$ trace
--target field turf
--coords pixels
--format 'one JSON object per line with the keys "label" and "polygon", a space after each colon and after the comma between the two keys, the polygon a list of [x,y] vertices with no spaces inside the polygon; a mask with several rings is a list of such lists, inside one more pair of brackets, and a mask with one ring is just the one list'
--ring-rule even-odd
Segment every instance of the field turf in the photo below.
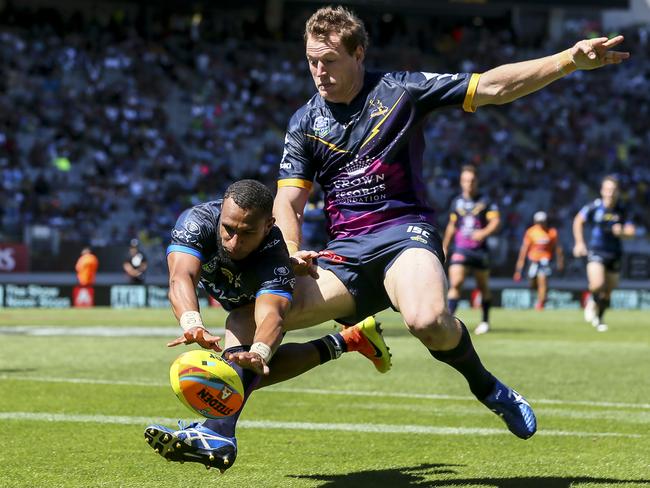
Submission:
{"label": "field turf", "polygon": [[[164,347],[171,336],[158,329],[175,325],[169,310],[0,310],[0,487],[252,487],[477,487],[524,488],[650,487],[650,321],[646,312],[612,311],[607,316],[610,331],[601,334],[582,321],[578,311],[493,311],[493,332],[473,340],[488,369],[528,398],[538,414],[539,432],[527,442],[513,437],[498,418],[470,396],[465,380],[448,366],[434,361],[423,347],[408,334],[395,313],[379,314],[393,355],[393,370],[380,376],[366,359],[353,352],[295,379],[254,393],[244,411],[238,431],[239,455],[235,465],[223,475],[196,464],[166,463],[143,441],[143,428],[150,422],[193,418],[174,396],[168,382],[168,364],[183,350]],[[301,342],[334,331],[333,323],[287,335],[284,342]],[[212,309],[204,314],[216,330],[224,317]],[[461,310],[459,315],[471,326],[477,324],[477,312]],[[126,330],[138,326],[137,335]]]}

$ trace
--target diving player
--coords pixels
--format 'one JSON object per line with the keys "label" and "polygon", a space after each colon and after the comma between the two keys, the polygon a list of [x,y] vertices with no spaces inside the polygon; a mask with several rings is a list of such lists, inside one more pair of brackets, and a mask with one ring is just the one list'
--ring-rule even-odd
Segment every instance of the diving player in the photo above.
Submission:
{"label": "diving player", "polygon": [[[232,327],[230,317],[226,320],[226,341],[224,354],[242,379],[245,401],[253,389],[293,377],[329,360],[338,358],[343,352],[359,351],[370,359],[381,373],[390,369],[390,357],[382,337],[371,318],[361,324],[307,343],[279,345],[282,339],[284,322],[294,293],[295,278],[285,243],[272,215],[273,195],[267,187],[255,180],[242,180],[232,184],[226,191],[223,199],[196,205],[181,214],[172,232],[172,240],[167,250],[170,289],[169,296],[173,311],[184,331],[183,335],[167,345],[197,343],[205,348],[221,351],[220,338],[212,335],[204,328],[195,289],[199,284],[229,312],[250,308],[254,316],[253,327],[245,331]],[[145,431],[145,438],[159,454],[169,460],[197,462],[224,470],[231,466],[237,455],[235,427],[240,411],[235,415],[216,420],[212,419],[175,430],[159,425],[149,425]],[[244,353],[248,360],[240,362],[239,355]]]}

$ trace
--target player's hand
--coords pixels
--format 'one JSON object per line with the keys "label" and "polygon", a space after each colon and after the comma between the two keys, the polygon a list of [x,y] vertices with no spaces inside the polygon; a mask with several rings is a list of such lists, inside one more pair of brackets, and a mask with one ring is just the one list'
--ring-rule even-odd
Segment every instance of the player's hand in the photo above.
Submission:
{"label": "player's hand", "polygon": [[571,55],[577,68],[583,70],[590,70],[611,64],[619,64],[630,56],[629,52],[611,51],[610,49],[622,43],[625,38],[620,35],[610,39],[603,37],[580,41],[573,46],[570,50]]}
{"label": "player's hand", "polygon": [[293,267],[294,273],[298,276],[303,276],[308,275],[315,279],[319,278],[318,277],[317,267],[314,260],[319,256],[319,253],[315,251],[301,250],[295,253],[290,257]]}
{"label": "player's hand", "polygon": [[622,224],[618,223],[612,225],[612,232],[614,236],[621,236],[623,232],[623,228]]}
{"label": "player's hand", "polygon": [[270,372],[269,367],[258,353],[245,352],[229,353],[225,354],[225,359],[226,359],[235,363],[242,367],[253,371],[259,375],[267,376]]}
{"label": "player's hand", "polygon": [[480,242],[484,241],[486,237],[484,233],[480,230],[475,230],[477,231],[473,231],[471,235],[472,240],[477,241],[475,242]]}
{"label": "player's hand", "polygon": [[513,280],[516,282],[520,282],[521,280],[521,273],[520,271],[516,271],[513,276]]}
{"label": "player's hand", "polygon": [[583,243],[576,243],[573,249],[573,256],[577,258],[587,256],[588,253],[586,245]]}
{"label": "player's hand", "polygon": [[206,349],[213,350],[217,352],[223,351],[219,344],[221,337],[212,335],[205,328],[196,326],[198,327],[193,327],[185,331],[183,335],[172,341],[167,344],[168,347],[173,347],[182,344],[190,344],[195,343]]}

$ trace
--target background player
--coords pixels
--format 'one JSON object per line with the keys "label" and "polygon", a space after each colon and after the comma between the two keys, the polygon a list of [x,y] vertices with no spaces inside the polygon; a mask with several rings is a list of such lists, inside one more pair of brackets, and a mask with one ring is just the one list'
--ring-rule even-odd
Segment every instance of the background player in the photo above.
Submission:
{"label": "background player", "polygon": [[[575,217],[573,223],[573,233],[575,241],[573,252],[575,257],[587,257],[587,269],[588,285],[591,295],[585,307],[585,320],[589,322],[600,332],[606,331],[608,327],[603,321],[603,316],[610,303],[611,293],[618,283],[621,269],[622,246],[621,239],[633,237],[635,233],[635,226],[628,220],[628,216],[625,206],[619,202],[619,184],[617,178],[611,175],[605,177],[602,181],[600,192],[601,197],[584,206]],[[588,242],[584,240],[584,227],[585,223],[591,226]]]}
{"label": "background player", "polygon": [[[220,337],[212,335],[203,327],[196,290],[199,284],[228,311],[251,310],[255,321],[244,336],[226,325],[225,357],[236,360],[233,366],[243,381],[245,401],[265,374],[264,385],[292,377],[349,351],[360,351],[370,358],[382,373],[390,369],[390,357],[372,319],[334,334],[303,344],[281,345],[269,369],[268,362],[282,340],[284,319],[290,307],[295,280],[286,246],[272,216],[273,196],[268,188],[254,180],[242,180],[231,185],[226,191],[223,199],[194,206],[181,214],[172,232],[172,240],[167,250],[170,279],[169,296],[173,311],[184,331],[183,335],[167,345],[172,346],[185,343],[196,343],[206,348],[221,352]],[[159,454],[170,460],[197,462],[224,470],[233,464],[237,453],[235,428],[239,412],[233,416],[191,425],[176,431],[160,425],[150,425],[145,431],[145,437]],[[238,363],[239,355],[245,351],[245,370]],[[377,358],[376,347],[386,353]]]}
{"label": "background player", "polygon": [[475,167],[467,165],[462,168],[460,178],[461,194],[452,201],[448,223],[443,240],[443,248],[445,256],[449,256],[448,251],[453,238],[453,252],[449,260],[449,280],[448,305],[450,314],[454,315],[461,295],[462,286],[468,273],[472,271],[481,294],[482,319],[475,330],[476,335],[489,332],[489,312],[491,305],[491,294],[489,288],[489,250],[487,246],[487,238],[497,232],[500,224],[500,215],[497,205],[489,197],[478,192],[478,176]]}
{"label": "background player", "polygon": [[552,275],[551,260],[556,257],[557,270],[561,272],[564,268],[564,257],[562,248],[558,243],[558,234],[556,228],[549,228],[547,214],[542,211],[537,211],[533,217],[534,225],[526,230],[519,253],[513,279],[520,282],[526,259],[528,259],[528,267],[527,276],[530,281],[530,287],[537,290],[537,300],[535,306],[535,310],[543,310],[547,298],[548,278]]}

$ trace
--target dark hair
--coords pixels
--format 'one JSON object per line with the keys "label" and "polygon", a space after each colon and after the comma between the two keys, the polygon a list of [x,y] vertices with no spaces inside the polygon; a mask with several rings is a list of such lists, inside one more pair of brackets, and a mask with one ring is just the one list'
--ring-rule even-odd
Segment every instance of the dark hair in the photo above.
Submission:
{"label": "dark hair", "polygon": [[230,198],[241,208],[245,210],[251,210],[259,212],[265,217],[272,217],[273,205],[273,195],[269,188],[258,181],[250,179],[244,179],[233,183],[225,190],[224,199]]}
{"label": "dark hair", "polygon": [[335,7],[329,6],[318,9],[306,22],[304,38],[306,43],[309,36],[322,40],[328,38],[330,34],[335,33],[340,36],[341,42],[349,54],[353,54],[357,47],[360,46],[366,51],[368,43],[368,36],[363,22],[351,11],[341,6]]}
{"label": "dark hair", "polygon": [[468,172],[472,173],[476,175],[477,174],[477,170],[475,166],[471,165],[463,165],[461,169],[461,174],[464,172]]}

